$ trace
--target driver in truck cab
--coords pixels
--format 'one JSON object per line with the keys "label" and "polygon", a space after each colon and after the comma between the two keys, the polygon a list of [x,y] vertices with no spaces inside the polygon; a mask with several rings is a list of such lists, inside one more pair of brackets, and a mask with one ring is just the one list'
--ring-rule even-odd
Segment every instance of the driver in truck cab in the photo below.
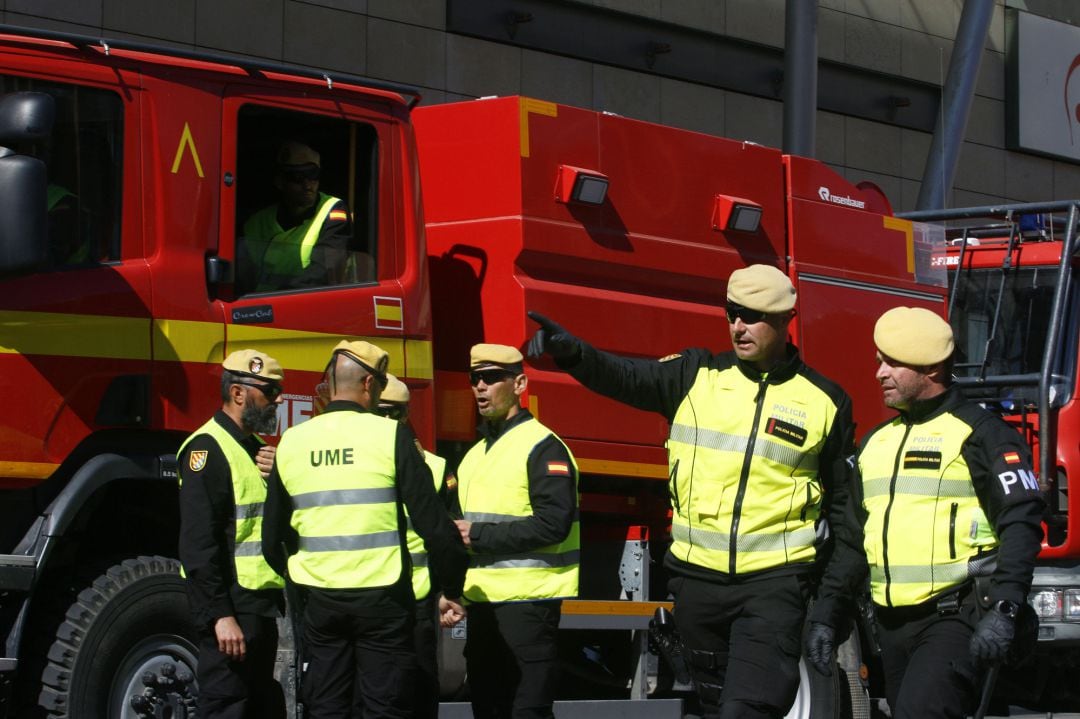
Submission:
{"label": "driver in truck cab", "polygon": [[254,213],[244,224],[238,255],[241,281],[245,290],[258,292],[336,284],[340,272],[345,268],[352,231],[346,204],[340,199],[320,191],[321,155],[307,145],[297,141],[288,141],[279,146],[272,183],[278,195],[278,202]]}

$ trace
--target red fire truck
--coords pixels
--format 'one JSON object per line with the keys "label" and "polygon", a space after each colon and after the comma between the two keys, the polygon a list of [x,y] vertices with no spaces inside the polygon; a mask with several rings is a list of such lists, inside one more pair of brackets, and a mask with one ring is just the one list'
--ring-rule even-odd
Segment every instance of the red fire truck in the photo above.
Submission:
{"label": "red fire truck", "polygon": [[[894,217],[884,196],[872,186],[854,186],[821,163],[758,146],[526,98],[489,99],[413,110],[418,95],[406,88],[294,67],[3,27],[0,43],[0,392],[9,405],[0,414],[0,682],[7,716],[39,711],[57,717],[141,716],[131,703],[148,672],[181,696],[197,658],[178,569],[175,451],[183,438],[217,409],[219,363],[230,350],[255,346],[280,359],[287,372],[281,431],[313,412],[313,393],[331,348],[342,338],[363,338],[381,345],[413,392],[413,424],[423,444],[454,460],[474,439],[475,412],[467,381],[467,347],[482,340],[523,346],[533,329],[525,309],[545,312],[604,350],[655,358],[690,346],[729,347],[722,307],[729,272],[753,262],[773,263],[788,272],[801,295],[792,337],[813,367],[842,382],[854,398],[860,428],[885,416],[873,375],[872,324],[881,311],[902,303],[945,312],[945,268],[935,261],[941,228]],[[668,522],[664,421],[591,394],[545,361],[530,364],[529,408],[567,440],[582,468],[582,600],[566,616],[635,616],[652,608],[620,602],[618,567],[628,526],[645,526],[661,538]],[[267,290],[255,287],[243,232],[245,218],[276,200],[271,179],[276,149],[285,140],[302,140],[321,153],[321,190],[347,202],[353,226],[347,254],[318,282]],[[634,669],[613,648],[605,666],[624,695]],[[806,688],[792,716],[823,716],[828,704]],[[179,670],[161,677],[166,661]]]}

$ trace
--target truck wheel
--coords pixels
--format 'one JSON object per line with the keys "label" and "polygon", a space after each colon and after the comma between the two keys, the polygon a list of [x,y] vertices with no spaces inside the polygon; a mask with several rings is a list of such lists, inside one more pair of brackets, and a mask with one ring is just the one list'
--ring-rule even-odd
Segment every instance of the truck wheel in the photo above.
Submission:
{"label": "truck wheel", "polygon": [[[189,614],[178,562],[169,558],[140,556],[113,566],[82,590],[64,616],[48,655],[39,702],[49,717],[131,719],[143,716],[193,716],[197,639]],[[132,707],[132,697],[146,694],[145,674],[154,675],[154,689],[142,703],[151,713],[141,713]],[[172,705],[167,714],[154,713],[153,706]]]}
{"label": "truck wheel", "polygon": [[800,675],[800,684],[794,703],[784,719],[849,719],[852,715],[846,677],[836,666],[830,676],[824,676],[816,671],[809,670],[804,660],[800,659],[799,667]]}

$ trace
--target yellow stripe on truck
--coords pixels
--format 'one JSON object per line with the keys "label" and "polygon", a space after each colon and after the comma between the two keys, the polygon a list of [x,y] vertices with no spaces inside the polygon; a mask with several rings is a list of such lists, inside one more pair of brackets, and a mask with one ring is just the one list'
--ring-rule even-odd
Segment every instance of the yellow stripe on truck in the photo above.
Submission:
{"label": "yellow stripe on truck", "polygon": [[168,319],[159,319],[154,321],[154,357],[159,360],[170,361],[211,363],[221,363],[224,359],[224,326],[217,323]]}
{"label": "yellow stripe on truck", "polygon": [[0,311],[0,353],[13,353],[29,355],[106,358],[136,360],[149,360],[151,356],[151,327],[149,319],[100,315],[87,315],[63,313]]}
{"label": "yellow stripe on truck", "polygon": [[0,353],[49,356],[168,361],[219,364],[228,350],[256,347],[278,359],[286,369],[322,372],[333,348],[343,339],[362,339],[382,347],[391,355],[389,371],[404,377],[430,380],[434,376],[431,341],[368,336],[362,337],[255,326],[172,319],[155,319],[61,313],[0,311]]}

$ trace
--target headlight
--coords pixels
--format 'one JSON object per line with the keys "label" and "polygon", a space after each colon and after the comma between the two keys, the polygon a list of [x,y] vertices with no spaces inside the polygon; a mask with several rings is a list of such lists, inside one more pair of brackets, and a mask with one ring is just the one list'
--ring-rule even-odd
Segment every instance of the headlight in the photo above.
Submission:
{"label": "headlight", "polygon": [[1064,618],[1068,621],[1080,621],[1080,589],[1066,589],[1064,593],[1063,610],[1064,608]]}
{"label": "headlight", "polygon": [[1061,620],[1063,615],[1063,594],[1061,590],[1053,589],[1041,589],[1030,594],[1029,598],[1029,602],[1034,609],[1040,620]]}

